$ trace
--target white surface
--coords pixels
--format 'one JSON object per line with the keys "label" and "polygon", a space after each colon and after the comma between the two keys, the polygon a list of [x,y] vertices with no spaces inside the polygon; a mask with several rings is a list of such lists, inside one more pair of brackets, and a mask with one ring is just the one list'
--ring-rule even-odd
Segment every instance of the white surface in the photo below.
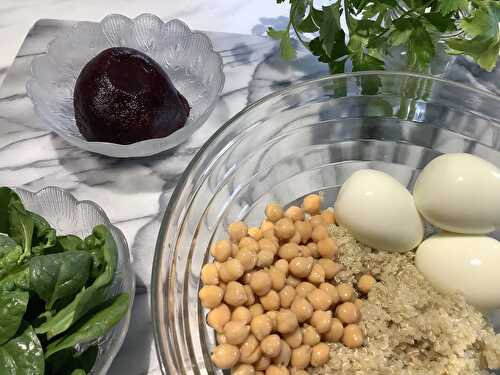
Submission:
{"label": "white surface", "polygon": [[186,22],[193,29],[261,35],[265,29],[264,25],[270,22],[285,23],[285,19],[278,18],[288,14],[288,6],[284,4],[279,5],[273,0],[120,0],[0,0],[0,39],[1,43],[0,62],[0,84],[8,67],[12,62],[19,48],[29,29],[37,19],[45,18],[81,20],[99,20],[109,13],[118,13],[133,17],[145,12],[151,12],[164,19],[179,18]]}

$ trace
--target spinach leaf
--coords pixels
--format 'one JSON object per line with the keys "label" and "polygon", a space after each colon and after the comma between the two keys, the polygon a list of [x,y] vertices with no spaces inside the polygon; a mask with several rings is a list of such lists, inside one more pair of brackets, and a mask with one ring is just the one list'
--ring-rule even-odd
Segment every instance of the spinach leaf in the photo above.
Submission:
{"label": "spinach leaf", "polygon": [[118,254],[116,244],[111,233],[105,225],[98,225],[93,230],[92,234],[85,239],[85,246],[91,254],[93,259],[92,273],[92,277],[96,278],[95,286],[100,287],[106,285],[112,282],[116,270]]}
{"label": "spinach leaf", "polygon": [[81,322],[70,330],[67,335],[49,344],[45,356],[47,359],[53,354],[61,350],[73,347],[78,344],[88,343],[104,335],[123,318],[127,311],[129,306],[129,297],[128,293],[123,293],[116,296],[99,311]]}
{"label": "spinach leaf", "polygon": [[78,371],[83,374],[90,371],[95,363],[98,352],[98,346],[92,346],[82,353],[76,353],[73,348],[63,350],[56,353],[46,360],[46,368],[45,375],[68,375],[79,374]]}
{"label": "spinach leaf", "polygon": [[7,187],[0,187],[0,232],[3,233],[8,234],[10,229],[10,223],[9,219],[10,205],[13,203],[22,203],[19,197],[14,191]]}
{"label": "spinach leaf", "polygon": [[21,202],[15,202],[10,204],[9,217],[10,231],[9,233],[14,240],[23,247],[23,254],[21,257],[22,260],[31,258],[31,250],[34,227],[34,223],[32,218],[24,208]]}
{"label": "spinach leaf", "polygon": [[21,335],[12,339],[0,347],[0,374],[5,375],[43,375],[45,365],[43,349],[38,338],[30,325],[28,326]]}
{"label": "spinach leaf", "polygon": [[74,295],[80,291],[85,285],[88,280],[91,262],[91,258],[87,251],[69,251],[67,252],[33,257],[29,263],[30,275],[30,287],[41,298],[47,303],[47,310],[51,310],[53,303],[59,299]]}
{"label": "spinach leaf", "polygon": [[64,252],[62,251],[80,250],[84,250],[85,248],[85,244],[83,240],[77,236],[73,235],[66,235],[64,236],[58,236],[57,239],[57,246],[59,250],[59,251]]}
{"label": "spinach leaf", "polygon": [[0,234],[0,280],[5,276],[20,263],[20,259],[23,252],[21,247],[12,239],[8,235],[4,234]]}
{"label": "spinach leaf", "polygon": [[34,224],[34,228],[32,244],[32,250],[33,254],[38,255],[42,255],[47,253],[49,249],[53,248],[56,243],[56,238],[57,238],[55,229],[51,228],[48,222],[42,217],[32,212],[29,212]]}
{"label": "spinach leaf", "polygon": [[17,291],[10,292],[4,291],[0,291],[0,345],[7,341],[16,334],[20,326],[28,304],[29,296],[29,292]]}
{"label": "spinach leaf", "polygon": [[19,289],[25,291],[29,291],[29,285],[30,287],[29,278],[29,268],[27,264],[19,266],[12,270],[7,276],[0,280],[0,291],[13,291]]}

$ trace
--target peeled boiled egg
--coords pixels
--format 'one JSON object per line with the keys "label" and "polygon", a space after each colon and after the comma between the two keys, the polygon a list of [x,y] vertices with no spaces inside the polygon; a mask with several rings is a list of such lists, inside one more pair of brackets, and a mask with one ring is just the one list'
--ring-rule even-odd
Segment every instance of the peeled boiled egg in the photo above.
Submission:
{"label": "peeled boiled egg", "polygon": [[471,154],[458,153],[456,154],[446,154],[438,157],[429,163],[422,171],[417,179],[414,191],[415,202],[418,210],[430,223],[437,227],[450,232],[469,234],[485,234],[493,231],[500,226],[500,169],[491,163]]}
{"label": "peeled boiled egg", "polygon": [[414,248],[423,240],[424,228],[422,220],[415,206],[413,198],[407,189],[395,179],[389,175],[380,171],[367,169],[358,171],[351,175],[340,189],[334,208],[337,222],[349,230],[358,241],[376,249],[397,252],[405,252]]}
{"label": "peeled boiled egg", "polygon": [[484,311],[500,308],[500,273],[497,268],[500,263],[500,242],[493,238],[485,236],[444,233],[439,233],[425,240],[417,249],[415,261],[418,269],[435,289],[443,293],[461,292],[465,297],[467,302]]}

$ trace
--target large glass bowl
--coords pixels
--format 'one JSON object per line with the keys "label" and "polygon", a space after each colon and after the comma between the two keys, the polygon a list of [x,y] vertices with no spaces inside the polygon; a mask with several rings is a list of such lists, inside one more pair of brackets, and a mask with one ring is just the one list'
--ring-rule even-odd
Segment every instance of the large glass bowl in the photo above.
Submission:
{"label": "large glass bowl", "polygon": [[[364,168],[372,168],[388,172],[411,190],[420,170],[431,160],[442,153],[463,152],[475,154],[500,166],[500,98],[483,91],[476,90],[457,83],[421,75],[383,72],[367,72],[327,77],[292,86],[286,90],[272,94],[246,108],[230,120],[209,140],[195,157],[179,182],[167,208],[157,243],[152,280],[152,306],[156,343],[164,374],[203,374],[220,372],[211,364],[209,356],[215,341],[213,332],[205,323],[205,313],[198,300],[201,267],[208,259],[207,250],[212,242],[223,237],[228,224],[240,218],[255,226],[262,220],[265,205],[271,201],[289,204],[312,192],[324,192],[326,202],[333,203],[340,187],[354,171]],[[500,239],[500,232],[493,234]]]}
{"label": "large glass bowl", "polygon": [[89,375],[105,375],[124,340],[128,329],[132,308],[135,290],[135,275],[131,266],[131,258],[125,237],[117,227],[113,226],[104,211],[96,203],[89,201],[79,201],[70,193],[58,187],[47,187],[35,193],[18,188],[14,189],[19,195],[26,209],[43,216],[56,231],[58,235],[73,234],[84,237],[90,234],[96,225],[103,224],[109,229],[116,243],[118,252],[118,261],[116,273],[111,289],[114,294],[125,292],[129,293],[129,310],[119,323],[103,337],[97,339],[98,349],[98,355],[95,363]]}

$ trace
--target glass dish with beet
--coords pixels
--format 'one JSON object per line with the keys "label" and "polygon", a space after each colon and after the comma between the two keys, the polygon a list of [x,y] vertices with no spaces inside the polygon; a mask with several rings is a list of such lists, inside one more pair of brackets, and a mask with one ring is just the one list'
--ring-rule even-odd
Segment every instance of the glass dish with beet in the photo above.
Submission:
{"label": "glass dish with beet", "polygon": [[204,123],[214,108],[224,83],[221,58],[206,35],[191,31],[183,22],[176,20],[165,22],[152,14],[143,14],[134,19],[118,15],[108,15],[100,23],[80,22],[73,28],[50,43],[47,54],[37,57],[32,64],[32,75],[27,85],[27,91],[34,105],[36,112],[46,127],[55,132],[71,144],[89,151],[113,157],[140,157],[149,156],[172,148],[187,140],[193,132]]}

